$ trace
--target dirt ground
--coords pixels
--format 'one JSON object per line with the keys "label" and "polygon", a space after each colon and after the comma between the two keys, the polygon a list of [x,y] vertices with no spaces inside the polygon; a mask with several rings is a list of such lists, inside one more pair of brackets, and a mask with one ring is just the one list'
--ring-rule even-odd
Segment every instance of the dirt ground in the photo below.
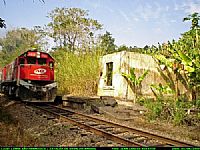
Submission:
{"label": "dirt ground", "polygon": [[93,147],[98,146],[96,147],[103,146],[122,146],[118,144],[99,136],[95,135],[92,133],[66,122],[61,122],[52,116],[40,112],[40,110],[32,108],[33,107],[23,105],[18,102],[14,101],[9,101],[2,97],[1,96],[0,103],[0,111],[1,109],[0,116],[0,146],[88,146]]}
{"label": "dirt ground", "polygon": [[200,146],[200,124],[197,126],[176,126],[170,123],[162,121],[157,120],[155,121],[148,121],[144,115],[144,112],[139,109],[139,111],[137,106],[133,107],[129,107],[121,105],[118,106],[114,108],[108,107],[103,109],[108,113],[104,113],[104,115],[94,114],[97,116],[109,121],[117,122],[117,123],[142,130],[166,137],[183,141],[190,143],[192,143],[195,145]]}
{"label": "dirt ground", "polygon": [[[100,136],[95,135],[92,133],[78,127],[70,124],[66,122],[65,123],[61,122],[52,116],[42,113],[38,110],[26,105],[22,105],[18,102],[10,100],[1,95],[0,100],[0,146],[88,146],[92,147],[107,146],[122,146],[121,144],[115,143],[111,141]],[[172,124],[157,121],[151,122],[146,121],[142,109],[138,106],[129,106],[119,105],[113,108],[109,106],[107,107],[103,107],[102,110],[106,113],[98,114],[89,114],[91,115],[133,127],[144,130],[161,135],[180,140],[189,142],[200,146],[200,127],[173,126]]]}

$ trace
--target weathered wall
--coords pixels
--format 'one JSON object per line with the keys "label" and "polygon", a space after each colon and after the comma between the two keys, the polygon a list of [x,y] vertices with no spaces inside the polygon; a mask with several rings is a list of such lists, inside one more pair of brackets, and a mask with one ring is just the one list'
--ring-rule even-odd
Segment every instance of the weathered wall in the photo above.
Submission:
{"label": "weathered wall", "polygon": [[[125,73],[129,74],[130,67],[135,69],[135,73],[137,77],[141,75],[145,70],[149,70],[149,72],[145,78],[142,82],[141,90],[141,94],[144,96],[152,97],[154,96],[152,91],[150,87],[151,84],[157,84],[157,86],[160,82],[162,85],[166,85],[167,83],[171,83],[172,87],[175,86],[175,77],[172,70],[166,70],[164,71],[159,69],[160,67],[150,55],[140,54],[132,52],[128,52],[122,51],[123,52],[119,52],[103,56],[101,60],[102,70],[102,75],[100,78],[98,89],[98,95],[101,96],[112,96],[121,98],[126,99],[135,99],[135,94],[128,84],[124,77],[120,74]],[[106,63],[108,63],[109,62],[113,62],[113,85],[111,86],[106,86]],[[184,86],[179,81],[179,90],[183,93],[186,91]]]}

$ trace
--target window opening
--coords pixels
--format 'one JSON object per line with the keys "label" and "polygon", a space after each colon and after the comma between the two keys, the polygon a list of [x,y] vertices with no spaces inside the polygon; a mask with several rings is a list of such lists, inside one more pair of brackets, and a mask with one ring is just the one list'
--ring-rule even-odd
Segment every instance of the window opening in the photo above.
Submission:
{"label": "window opening", "polygon": [[27,64],[36,64],[36,58],[34,57],[27,57]]}
{"label": "window opening", "polygon": [[24,58],[20,58],[19,61],[19,65],[21,65],[25,64],[25,59]]}
{"label": "window opening", "polygon": [[106,63],[106,78],[107,76],[106,85],[108,86],[112,86],[112,82],[113,68],[113,62],[108,62],[110,63]]}
{"label": "window opening", "polygon": [[53,62],[49,62],[50,69],[51,68],[55,67],[54,66],[54,63]]}
{"label": "window opening", "polygon": [[46,59],[44,58],[38,58],[38,64],[41,65],[46,65]]}

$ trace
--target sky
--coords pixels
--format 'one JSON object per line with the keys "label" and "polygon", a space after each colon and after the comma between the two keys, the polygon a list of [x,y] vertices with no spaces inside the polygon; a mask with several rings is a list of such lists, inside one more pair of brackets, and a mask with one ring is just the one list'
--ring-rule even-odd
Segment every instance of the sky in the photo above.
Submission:
{"label": "sky", "polygon": [[5,20],[8,29],[0,29],[0,37],[2,37],[6,32],[8,30],[20,27],[33,28],[33,26],[43,26],[49,23],[51,19],[47,18],[48,13],[57,7],[67,7],[65,8],[74,7],[84,9],[89,11],[89,17],[93,19],[98,20],[104,26],[100,33],[104,33],[107,31],[111,33],[113,38],[115,38],[115,44],[119,46],[121,45],[143,47],[146,45],[155,45],[169,41],[173,39],[178,40],[182,33],[187,32],[190,28],[191,22],[182,22],[183,18],[194,12],[200,13],[200,0],[43,0],[46,2],[44,3],[40,0],[5,0],[6,4],[5,6],[3,0],[0,0],[0,17]]}

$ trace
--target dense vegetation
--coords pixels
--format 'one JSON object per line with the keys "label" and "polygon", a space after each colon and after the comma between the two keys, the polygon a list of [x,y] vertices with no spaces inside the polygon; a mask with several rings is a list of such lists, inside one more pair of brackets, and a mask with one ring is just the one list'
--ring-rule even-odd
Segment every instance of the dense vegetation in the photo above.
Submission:
{"label": "dense vegetation", "polygon": [[[88,17],[88,11],[78,8],[56,8],[49,13],[48,16],[51,20],[45,27],[36,26],[32,29],[23,28],[19,28],[8,31],[5,37],[0,38],[0,45],[2,50],[0,52],[0,68],[12,61],[15,57],[29,48],[33,47],[41,50],[46,51],[48,46],[47,39],[52,38],[57,45],[50,52],[56,60],[56,77],[59,87],[59,93],[62,94],[87,95],[95,95],[97,91],[97,86],[99,78],[99,60],[102,55],[124,50],[152,55],[160,65],[164,65],[174,71],[178,81],[182,82],[190,94],[188,97],[183,97],[177,89],[172,84],[162,85],[151,85],[152,90],[156,95],[157,101],[153,102],[137,96],[137,102],[146,106],[149,110],[148,115],[150,119],[163,118],[169,120],[171,120],[177,124],[185,122],[190,122],[190,116],[185,113],[185,109],[200,108],[200,100],[198,99],[198,95],[200,84],[200,58],[199,51],[200,47],[199,36],[200,34],[198,20],[199,22],[200,17],[198,13],[194,13],[183,19],[183,21],[192,21],[191,29],[188,31],[182,34],[178,41],[173,40],[162,44],[158,43],[158,47],[154,45],[150,46],[147,45],[143,48],[138,48],[137,46],[129,47],[125,45],[117,46],[115,44],[115,40],[110,32],[106,31],[106,33],[101,35],[96,34],[103,28],[103,25],[96,20]],[[133,87],[137,87],[136,81],[139,80],[134,74],[130,75],[124,75],[128,81],[130,76],[135,76]],[[166,98],[162,95],[170,92],[176,97],[170,98]],[[4,20],[0,19],[0,28],[6,27],[5,26]],[[199,112],[196,117],[195,123],[200,117]],[[187,101],[192,100],[191,103]]]}
{"label": "dense vegetation", "polygon": [[[163,84],[156,85],[152,85],[152,90],[156,95],[157,100],[153,102],[149,100],[141,100],[148,109],[148,113],[147,114],[149,119],[153,120],[158,118],[174,122],[176,124],[182,124],[195,125],[199,124],[200,118],[200,100],[199,94],[200,88],[199,90],[200,84],[200,64],[199,60],[200,56],[199,31],[199,26],[198,22],[200,18],[199,13],[194,13],[183,19],[183,21],[192,21],[191,29],[183,34],[178,41],[173,40],[172,42],[168,41],[169,42],[154,48],[147,47],[146,52],[152,55],[157,61],[161,65],[165,65],[167,69],[171,69],[175,75],[176,79],[176,83],[169,81],[167,85],[161,85]],[[187,90],[189,94],[182,95],[179,90],[177,85],[180,81]],[[174,95],[174,97],[165,97],[162,95],[167,93],[170,93]],[[197,113],[190,113],[190,110],[193,110]]]}
{"label": "dense vegetation", "polygon": [[59,90],[59,94],[72,94],[86,96],[91,95],[95,95],[97,92],[97,86],[99,78],[99,61],[100,55],[96,52],[91,52],[75,54],[71,52],[66,51],[66,49],[60,49],[53,53],[53,55],[57,62],[56,65],[56,81],[58,82]]}

